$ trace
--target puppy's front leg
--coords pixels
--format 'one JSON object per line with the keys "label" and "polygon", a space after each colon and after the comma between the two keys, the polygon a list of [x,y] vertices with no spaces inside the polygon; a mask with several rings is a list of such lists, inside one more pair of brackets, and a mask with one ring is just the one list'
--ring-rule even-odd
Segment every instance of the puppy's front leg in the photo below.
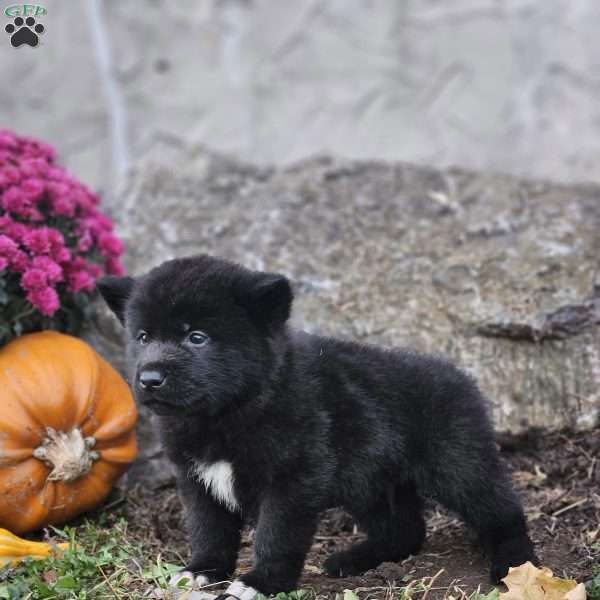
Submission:
{"label": "puppy's front leg", "polygon": [[242,600],[251,600],[257,591],[265,595],[293,590],[297,584],[317,523],[318,511],[311,508],[308,502],[298,495],[294,496],[271,495],[262,501],[260,508],[254,540],[254,551],[255,563],[253,569],[232,583],[223,597],[228,598],[232,596]]}
{"label": "puppy's front leg", "polygon": [[202,484],[190,479],[187,474],[182,472],[177,479],[178,493],[186,511],[189,533],[191,537],[192,557],[185,569],[175,575],[170,582],[172,586],[184,577],[191,579],[190,584],[195,583],[200,586],[211,582],[227,580],[234,571],[241,538],[242,520],[239,513],[230,511],[223,505],[214,500]]}

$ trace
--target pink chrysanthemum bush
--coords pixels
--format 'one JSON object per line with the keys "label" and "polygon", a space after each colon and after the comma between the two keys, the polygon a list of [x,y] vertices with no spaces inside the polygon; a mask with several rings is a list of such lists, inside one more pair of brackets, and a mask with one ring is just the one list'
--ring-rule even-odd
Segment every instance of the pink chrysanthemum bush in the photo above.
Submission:
{"label": "pink chrysanthemum bush", "polygon": [[0,129],[0,345],[23,333],[43,329],[54,329],[74,334],[78,332],[88,312],[96,278],[104,274],[122,274],[124,270],[119,258],[123,251],[123,243],[114,235],[112,221],[98,209],[99,197],[55,162],[56,151],[46,143]]}

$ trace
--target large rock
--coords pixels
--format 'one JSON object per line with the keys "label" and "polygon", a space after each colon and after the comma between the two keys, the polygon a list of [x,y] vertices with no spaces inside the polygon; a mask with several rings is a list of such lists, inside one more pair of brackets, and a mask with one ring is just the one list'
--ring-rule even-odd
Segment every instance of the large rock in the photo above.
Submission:
{"label": "large rock", "polygon": [[[293,322],[304,329],[391,346],[398,345],[449,355],[477,378],[491,403],[497,430],[517,433],[529,428],[587,427],[596,424],[600,410],[600,282],[598,260],[600,241],[600,186],[564,186],[459,170],[440,171],[401,163],[355,162],[318,158],[281,169],[257,168],[211,153],[200,147],[159,146],[141,160],[127,181],[116,217],[128,246],[127,264],[132,273],[140,273],[168,258],[206,252],[237,260],[250,267],[286,273],[295,283],[296,297]],[[109,356],[118,361],[113,340]],[[113,331],[104,319],[102,330]]]}

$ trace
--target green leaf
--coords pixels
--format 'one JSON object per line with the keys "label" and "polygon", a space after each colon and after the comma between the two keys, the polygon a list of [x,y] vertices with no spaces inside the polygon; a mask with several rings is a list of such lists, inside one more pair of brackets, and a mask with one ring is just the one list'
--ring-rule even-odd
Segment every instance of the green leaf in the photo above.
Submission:
{"label": "green leaf", "polygon": [[359,597],[351,590],[344,590],[343,600],[359,600]]}
{"label": "green leaf", "polygon": [[189,577],[183,577],[177,581],[176,586],[176,587],[180,589],[184,589],[186,588],[193,583]]}
{"label": "green leaf", "polygon": [[496,588],[494,588],[486,594],[483,594],[478,591],[473,592],[469,597],[469,600],[498,600],[500,591]]}
{"label": "green leaf", "polygon": [[73,589],[76,587],[76,583],[74,577],[70,576],[62,576],[57,579],[56,586],[57,587],[65,589]]}
{"label": "green leaf", "polygon": [[38,582],[36,586],[36,591],[39,597],[42,598],[50,598],[54,596],[55,596],[55,594],[48,586],[41,582]]}

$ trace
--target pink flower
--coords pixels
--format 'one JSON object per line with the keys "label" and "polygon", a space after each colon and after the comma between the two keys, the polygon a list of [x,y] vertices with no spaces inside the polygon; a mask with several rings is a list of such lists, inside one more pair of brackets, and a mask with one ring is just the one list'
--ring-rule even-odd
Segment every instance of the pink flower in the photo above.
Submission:
{"label": "pink flower", "polygon": [[87,261],[81,256],[77,256],[73,257],[69,265],[69,270],[73,271],[80,270],[85,270],[87,266]]}
{"label": "pink flower", "polygon": [[29,265],[30,261],[28,255],[24,252],[18,249],[13,256],[9,258],[9,262],[10,270],[14,272],[21,273],[25,271]]}
{"label": "pink flower", "polygon": [[53,209],[56,214],[69,217],[74,217],[76,210],[76,205],[70,197],[66,196],[61,196],[53,200],[52,205]]}
{"label": "pink flower", "polygon": [[0,131],[0,147],[12,149],[15,149],[18,145],[15,135],[8,131]]}
{"label": "pink flower", "polygon": [[95,282],[88,272],[82,270],[69,273],[68,277],[68,281],[69,285],[68,287],[69,291],[75,292],[84,291],[90,291],[94,289]]}
{"label": "pink flower", "polygon": [[99,197],[56,162],[54,148],[36,139],[17,135],[12,131],[0,130],[0,272],[12,282],[10,294],[27,298],[40,313],[51,316],[74,293],[91,294],[95,281],[105,273],[123,274],[126,270],[118,259],[124,249],[123,243],[113,232],[113,221],[98,209]]}
{"label": "pink flower", "polygon": [[37,254],[48,254],[51,249],[51,244],[50,235],[51,229],[47,227],[42,227],[30,230],[24,237],[24,244],[33,252]]}
{"label": "pink flower", "polygon": [[62,267],[49,257],[45,256],[37,256],[33,258],[32,264],[34,268],[33,270],[40,270],[44,272],[49,283],[54,284],[63,280],[63,271]]}
{"label": "pink flower", "polygon": [[65,247],[65,241],[63,235],[57,229],[50,228],[48,231],[48,238],[50,246],[50,254],[53,259],[58,262],[64,262],[64,260],[69,260],[66,258]]}
{"label": "pink flower", "polygon": [[69,191],[69,187],[60,181],[56,182],[52,181],[47,184],[47,189],[50,196],[53,200],[63,197],[68,195]]}
{"label": "pink flower", "polygon": [[3,233],[17,243],[21,242],[24,235],[28,230],[27,226],[21,223],[15,222],[8,214],[4,214],[6,215],[0,216],[0,233]]}
{"label": "pink flower", "polygon": [[95,280],[102,276],[103,272],[103,270],[101,266],[95,263],[90,263],[88,266],[88,272],[93,279]]}
{"label": "pink flower", "polygon": [[60,301],[56,290],[50,287],[46,287],[30,291],[27,295],[27,300],[43,314],[48,316],[52,316],[57,311],[60,306]]}
{"label": "pink flower", "polygon": [[30,220],[35,222],[39,222],[44,220],[44,214],[36,208],[32,207],[28,207],[23,210],[20,216],[24,217]]}
{"label": "pink flower", "polygon": [[25,193],[17,186],[12,186],[6,190],[2,196],[1,205],[6,211],[21,214],[29,207],[29,200]]}
{"label": "pink flower", "polygon": [[92,248],[93,244],[93,240],[89,232],[87,231],[82,233],[77,245],[77,249],[81,252],[86,252]]}
{"label": "pink flower", "polygon": [[7,229],[8,235],[10,235],[16,242],[21,243],[29,230],[28,226],[17,222],[13,222],[11,226]]}
{"label": "pink flower", "polygon": [[71,252],[67,248],[63,247],[52,255],[52,258],[58,263],[62,264],[67,263],[71,260],[72,256]]}
{"label": "pink flower", "polygon": [[99,244],[100,250],[104,256],[118,256],[123,253],[124,247],[122,241],[112,234],[107,232],[105,232],[100,235],[99,240]]}
{"label": "pink flower", "polygon": [[113,257],[111,257],[106,260],[106,272],[111,275],[121,276],[126,274],[126,269],[118,259]]}
{"label": "pink flower", "polygon": [[53,166],[48,169],[47,174],[48,179],[53,180],[59,181],[63,179],[64,175],[64,170],[60,167],[57,166]]}
{"label": "pink flower", "polygon": [[28,158],[19,161],[19,167],[21,172],[24,176],[29,177],[44,176],[47,172],[49,167],[48,163],[45,159],[41,158]]}
{"label": "pink flower", "polygon": [[48,278],[45,272],[38,268],[30,268],[24,272],[21,278],[21,286],[28,291],[40,290],[48,286]]}
{"label": "pink flower", "polygon": [[15,184],[19,182],[21,178],[20,171],[16,168],[12,166],[4,166],[0,171],[0,177],[9,184]]}
{"label": "pink flower", "polygon": [[5,257],[10,258],[14,256],[18,249],[18,247],[14,240],[4,234],[0,234],[0,255]]}
{"label": "pink flower", "polygon": [[63,247],[65,243],[64,238],[61,232],[56,229],[48,228],[48,238],[53,249],[56,250]]}
{"label": "pink flower", "polygon": [[43,181],[38,178],[31,177],[22,181],[20,185],[21,189],[26,196],[30,201],[34,201],[38,199],[43,194],[45,189],[45,185]]}

